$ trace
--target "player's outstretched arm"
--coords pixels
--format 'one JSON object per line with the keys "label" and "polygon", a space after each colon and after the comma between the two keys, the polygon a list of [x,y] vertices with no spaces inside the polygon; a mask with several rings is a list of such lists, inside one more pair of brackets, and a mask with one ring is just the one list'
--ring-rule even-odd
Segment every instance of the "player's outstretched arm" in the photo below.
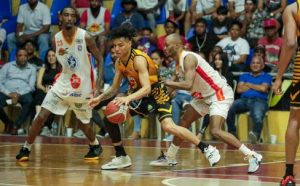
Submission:
{"label": "player's outstretched arm", "polygon": [[178,82],[176,81],[165,81],[165,85],[166,85],[172,88],[177,89],[186,90],[190,90],[192,87],[196,73],[195,70],[197,64],[197,60],[195,56],[191,55],[187,55],[184,60],[184,67],[185,75],[184,73],[185,79],[186,80]]}

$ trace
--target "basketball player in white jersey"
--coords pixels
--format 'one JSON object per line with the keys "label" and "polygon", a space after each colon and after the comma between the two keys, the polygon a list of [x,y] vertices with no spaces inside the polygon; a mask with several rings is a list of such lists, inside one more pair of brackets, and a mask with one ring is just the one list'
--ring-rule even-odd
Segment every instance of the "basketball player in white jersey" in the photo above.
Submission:
{"label": "basketball player in white jersey", "polygon": [[[211,130],[212,135],[226,143],[235,147],[241,151],[249,160],[249,165],[248,172],[252,173],[258,170],[262,157],[261,155],[253,151],[252,151],[239,141],[236,137],[229,133],[222,130],[229,109],[234,99],[234,94],[232,88],[227,84],[226,79],[221,77],[218,72],[213,69],[201,56],[193,52],[188,51],[184,51],[182,42],[178,34],[171,34],[166,39],[164,49],[166,55],[173,58],[176,62],[176,73],[179,77],[183,77],[184,81],[177,82],[175,81],[165,81],[165,85],[175,89],[189,90],[193,98],[183,116],[180,122],[180,125],[187,128],[190,128],[192,122],[193,122],[209,113]],[[165,156],[163,153],[157,160],[151,162],[150,165],[157,166],[170,166],[169,159],[173,159],[173,162],[182,140],[177,137],[175,137]]]}
{"label": "basketball player in white jersey", "polygon": [[[86,156],[85,154],[85,159],[98,159],[102,151],[102,148],[98,141],[89,124],[92,115],[92,111],[88,105],[88,101],[93,95],[93,91],[94,83],[92,67],[88,55],[87,47],[95,57],[98,62],[102,64],[102,58],[96,46],[95,42],[86,31],[75,26],[77,18],[77,14],[76,10],[70,7],[67,7],[62,10],[60,18],[62,25],[62,31],[58,32],[52,42],[52,47],[56,49],[56,56],[62,67],[62,71],[53,86],[48,92],[42,104],[42,108],[39,114],[34,120],[26,141],[16,158],[19,161],[28,161],[31,147],[43,124],[51,113],[58,115],[64,115],[67,109],[72,109],[79,121],[78,127],[81,129],[90,141],[90,149]],[[102,73],[98,75],[102,78]]]}

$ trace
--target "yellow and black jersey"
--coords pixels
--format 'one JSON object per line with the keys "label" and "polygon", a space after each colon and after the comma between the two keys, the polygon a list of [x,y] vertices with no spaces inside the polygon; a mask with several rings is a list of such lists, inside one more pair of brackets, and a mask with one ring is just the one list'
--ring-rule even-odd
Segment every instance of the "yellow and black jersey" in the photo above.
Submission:
{"label": "yellow and black jersey", "polygon": [[131,90],[135,90],[141,88],[141,86],[138,74],[134,67],[134,58],[137,56],[141,56],[145,58],[148,64],[149,78],[151,85],[152,85],[158,82],[158,68],[157,66],[149,56],[145,53],[141,51],[136,49],[132,49],[131,52],[131,54],[126,64],[126,65],[119,60],[117,63],[118,63],[118,68],[123,75],[123,76],[127,78],[130,86]]}

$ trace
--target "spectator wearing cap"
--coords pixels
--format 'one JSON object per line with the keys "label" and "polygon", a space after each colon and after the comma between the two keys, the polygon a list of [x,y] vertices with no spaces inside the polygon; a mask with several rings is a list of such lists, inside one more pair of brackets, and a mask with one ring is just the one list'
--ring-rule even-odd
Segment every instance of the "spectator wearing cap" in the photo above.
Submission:
{"label": "spectator wearing cap", "polygon": [[277,72],[277,67],[281,50],[281,48],[283,44],[283,40],[279,35],[278,31],[279,27],[279,25],[276,19],[274,18],[269,18],[271,19],[266,19],[264,20],[264,24],[265,36],[259,39],[258,44],[258,45],[262,45],[265,49],[265,58],[264,58],[266,66],[270,68],[272,72]]}
{"label": "spectator wearing cap", "polygon": [[137,32],[140,33],[145,26],[145,22],[143,17],[140,13],[136,12],[137,4],[138,3],[134,0],[122,0],[121,5],[123,9],[123,12],[118,15],[117,16],[113,22],[111,28],[113,29],[121,25],[125,24],[129,24],[136,28]]}
{"label": "spectator wearing cap", "polygon": [[10,53],[16,49],[17,45],[23,45],[26,41],[30,40],[34,40],[38,44],[38,48],[39,52],[41,58],[44,58],[45,54],[49,47],[49,41],[50,37],[49,30],[51,22],[50,10],[45,4],[37,0],[31,0],[26,3],[20,6],[17,18],[17,25],[16,32],[12,33],[7,36],[8,48]]}
{"label": "spectator wearing cap", "polygon": [[[159,37],[157,41],[157,47],[159,50],[163,50],[165,42],[165,38],[169,35],[177,32],[176,31],[176,30],[178,27],[177,23],[173,20],[171,19],[167,19],[164,25],[164,29],[166,34],[162,36]],[[184,36],[181,36],[184,46],[185,44],[186,46],[187,42]]]}
{"label": "spectator wearing cap", "polygon": [[256,46],[258,39],[264,36],[264,33],[263,22],[266,16],[266,11],[261,11],[257,9],[257,5],[255,0],[246,0],[245,5],[245,10],[244,19],[243,23],[242,36],[244,36],[249,43],[250,47],[253,48]]}

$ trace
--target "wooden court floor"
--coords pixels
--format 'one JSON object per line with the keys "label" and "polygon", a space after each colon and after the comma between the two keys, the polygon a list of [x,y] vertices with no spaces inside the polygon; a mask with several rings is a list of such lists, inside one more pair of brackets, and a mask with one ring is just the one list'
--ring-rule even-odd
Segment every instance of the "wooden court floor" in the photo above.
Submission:
{"label": "wooden court floor", "polygon": [[[161,148],[165,148],[168,144],[165,142],[159,142],[155,140],[124,140],[125,147],[133,162],[133,166],[122,170],[108,171],[101,171],[100,166],[110,160],[114,153],[109,138],[101,141],[104,150],[99,161],[84,161],[83,157],[88,151],[87,141],[85,139],[58,137],[38,137],[32,150],[29,162],[15,162],[15,156],[25,139],[25,136],[20,136],[0,135],[0,185],[54,185],[71,186],[76,185],[97,186],[101,185],[106,186],[155,186],[159,185],[180,186],[230,186],[234,185],[253,186],[265,186],[278,185],[285,168],[284,159],[284,145],[271,145],[265,144],[255,145],[249,145],[251,149],[254,149],[259,152],[264,156],[263,163],[259,171],[254,174],[247,174],[247,160],[236,150],[222,143],[213,143],[220,151],[221,155],[221,159],[218,165],[214,167],[210,167],[204,156],[192,145],[184,143],[179,151],[178,156],[179,166],[172,168],[151,167],[147,164],[159,155]],[[296,163],[296,181],[300,184],[300,166]],[[296,158],[300,158],[299,152]]]}

